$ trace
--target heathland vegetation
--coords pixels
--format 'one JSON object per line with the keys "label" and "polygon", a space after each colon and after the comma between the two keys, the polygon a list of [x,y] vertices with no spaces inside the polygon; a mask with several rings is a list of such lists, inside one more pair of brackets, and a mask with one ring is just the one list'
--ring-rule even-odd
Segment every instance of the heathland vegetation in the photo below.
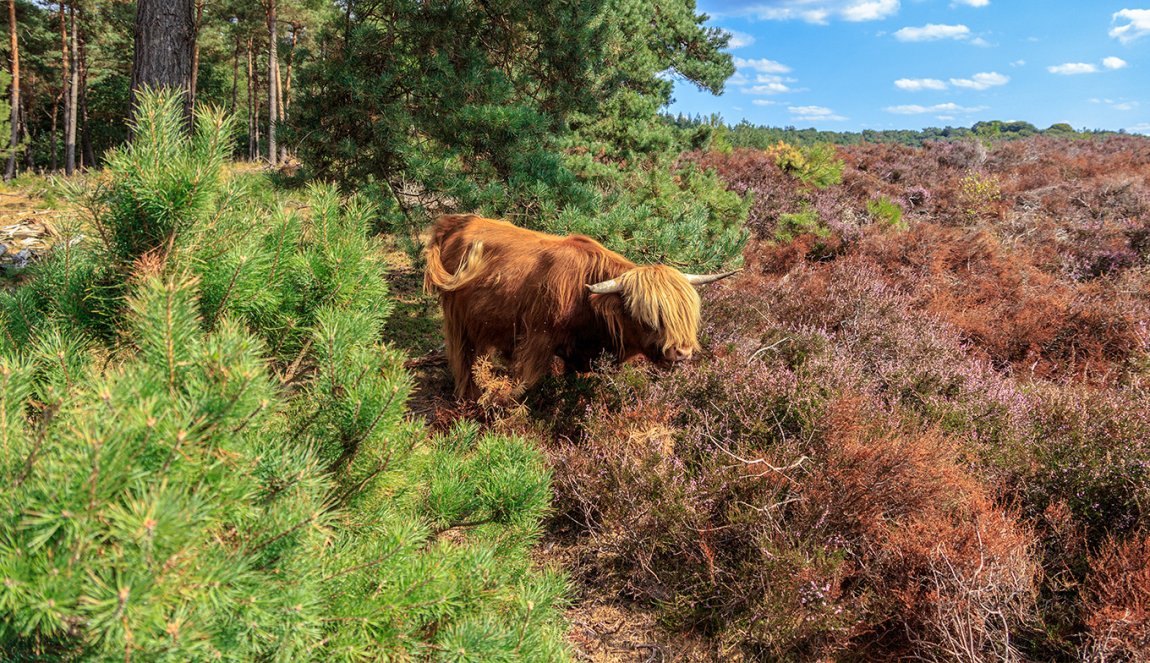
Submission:
{"label": "heathland vegetation", "polygon": [[[722,32],[708,28],[690,0],[623,0],[399,3],[392,0],[178,0],[190,19],[185,82],[164,93],[133,84],[147,50],[132,2],[10,0],[21,58],[11,189],[34,215],[51,206],[51,251],[25,251],[21,231],[1,235],[0,387],[0,652],[6,660],[684,660],[1147,660],[1150,645],[1150,139],[990,121],[965,129],[850,136],[660,116],[672,89],[664,71],[716,93],[733,71]],[[744,272],[703,292],[702,354],[672,369],[640,364],[547,380],[518,403],[500,366],[480,364],[478,403],[451,401],[434,301],[417,292],[421,241],[436,214],[472,210],[552,233],[584,232],[634,259],[702,271],[742,265]]]}

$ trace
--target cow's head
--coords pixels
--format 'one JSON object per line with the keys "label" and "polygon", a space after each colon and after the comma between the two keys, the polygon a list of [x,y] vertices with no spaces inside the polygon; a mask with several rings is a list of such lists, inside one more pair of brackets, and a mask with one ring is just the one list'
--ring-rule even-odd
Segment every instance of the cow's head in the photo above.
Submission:
{"label": "cow's head", "polygon": [[692,286],[713,282],[731,275],[735,271],[713,275],[689,275],[664,265],[637,266],[614,279],[586,286],[595,295],[619,295],[618,306],[612,307],[605,316],[614,339],[623,356],[644,353],[652,361],[680,361],[688,359],[700,348],[697,339],[700,314],[700,298]]}

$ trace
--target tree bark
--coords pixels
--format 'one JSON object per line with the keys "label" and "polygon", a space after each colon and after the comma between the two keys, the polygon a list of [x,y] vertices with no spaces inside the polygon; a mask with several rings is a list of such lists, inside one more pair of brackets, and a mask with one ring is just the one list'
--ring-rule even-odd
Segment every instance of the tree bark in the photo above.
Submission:
{"label": "tree bark", "polygon": [[69,55],[66,8],[66,2],[59,0],[59,23],[60,27],[62,79],[61,84],[62,116],[64,124],[65,142],[67,142],[67,126],[70,113],[70,97],[69,92],[70,78]]}
{"label": "tree bark", "polygon": [[51,116],[51,144],[50,171],[55,172],[58,168],[58,158],[59,154],[58,143],[58,119],[61,101],[64,96],[63,89],[60,93],[54,97]]}
{"label": "tree bark", "polygon": [[77,104],[79,85],[79,76],[77,60],[78,45],[77,32],[77,14],[79,10],[74,0],[70,6],[70,47],[68,55],[69,61],[69,79],[66,126],[65,133],[65,173],[69,176],[75,172],[76,160]]}
{"label": "tree bark", "polygon": [[17,25],[15,0],[9,0],[10,43],[11,63],[11,131],[9,147],[10,152],[4,177],[5,181],[9,181],[15,177],[16,161],[16,149],[19,143],[20,75]]}
{"label": "tree bark", "polygon": [[91,133],[89,129],[89,117],[87,101],[87,75],[86,44],[83,33],[78,27],[77,31],[78,53],[77,61],[80,80],[78,97],[79,125],[80,123],[79,141],[81,152],[81,160],[80,169],[95,167],[94,149],[91,139]]}
{"label": "tree bark", "polygon": [[137,94],[141,88],[178,90],[184,97],[185,115],[190,127],[191,113],[191,90],[193,47],[195,40],[195,17],[193,0],[138,0],[135,23],[135,38],[132,74],[132,105],[135,109]]}
{"label": "tree bark", "polygon": [[197,95],[198,73],[200,58],[200,48],[198,39],[202,24],[203,13],[206,0],[200,0],[195,3],[195,21],[192,40],[193,48],[191,68],[190,91],[190,100],[189,104],[190,112],[194,114]]}
{"label": "tree bark", "polygon": [[256,160],[258,153],[257,120],[254,101],[255,93],[254,68],[253,39],[249,38],[247,45],[247,90],[248,102],[247,106],[248,132],[249,143],[248,156],[250,160]]}
{"label": "tree bark", "polygon": [[267,13],[269,40],[268,61],[268,98],[269,102],[268,153],[268,159],[271,166],[276,168],[278,159],[276,140],[276,125],[278,121],[277,98],[278,65],[277,50],[277,22],[276,0],[267,0]]}
{"label": "tree bark", "polygon": [[233,58],[233,82],[231,98],[231,103],[229,109],[229,114],[235,115],[236,111],[238,86],[238,58],[240,49],[239,46],[239,38],[237,34],[234,41]]}
{"label": "tree bark", "polygon": [[294,62],[294,53],[297,43],[298,34],[302,27],[298,22],[291,23],[291,38],[289,52],[287,56],[287,66],[284,81],[283,104],[283,114],[286,116],[290,109],[293,60]]}
{"label": "tree bark", "polygon": [[[275,70],[276,74],[277,110],[277,122],[282,125],[286,122],[286,114],[284,100],[284,87],[280,72],[279,64],[277,59]],[[281,164],[286,162],[288,158],[287,145],[280,141],[279,152],[279,159]]]}

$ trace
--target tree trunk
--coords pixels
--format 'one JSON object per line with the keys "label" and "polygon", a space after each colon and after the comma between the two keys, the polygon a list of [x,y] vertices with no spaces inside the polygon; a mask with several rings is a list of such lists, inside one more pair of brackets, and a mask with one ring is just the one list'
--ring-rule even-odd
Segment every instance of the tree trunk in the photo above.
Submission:
{"label": "tree trunk", "polygon": [[283,109],[285,117],[290,109],[292,77],[292,72],[294,57],[294,52],[297,42],[298,33],[302,26],[294,21],[291,25],[291,38],[289,52],[287,58],[287,63],[286,74],[284,78]]}
{"label": "tree trunk", "polygon": [[11,131],[9,147],[10,152],[4,177],[5,181],[9,181],[15,177],[16,161],[16,150],[19,145],[20,74],[17,25],[15,0],[9,0],[10,43],[11,63]]}
{"label": "tree trunk", "polygon": [[52,144],[50,162],[50,171],[55,172],[58,168],[58,156],[59,152],[58,145],[58,117],[60,108],[60,104],[64,95],[63,91],[54,97],[51,116],[51,142]]}
{"label": "tree trunk", "polygon": [[253,41],[249,38],[247,45],[247,94],[248,98],[247,111],[249,147],[248,156],[249,160],[256,160],[258,151],[257,140],[256,118],[254,99],[255,84],[254,79],[254,70]]}
{"label": "tree trunk", "polygon": [[193,47],[195,39],[195,20],[193,0],[138,0],[135,22],[134,58],[132,72],[132,106],[135,107],[138,91],[144,87],[159,89],[163,88],[180,91],[184,96],[185,114],[190,126],[191,112],[191,90]]}
{"label": "tree trunk", "polygon": [[269,103],[268,150],[268,159],[271,166],[276,168],[278,159],[276,140],[276,125],[278,121],[277,100],[278,61],[277,55],[276,0],[267,0],[267,15],[269,36],[268,65],[268,99]]}
{"label": "tree trunk", "polygon": [[[282,79],[280,75],[280,70],[278,60],[275,69],[276,74],[277,108],[277,120],[280,125],[286,123],[286,116],[284,100],[284,88]],[[287,146],[281,140],[279,150],[279,159],[281,163],[286,162],[288,158]]]}
{"label": "tree trunk", "polygon": [[195,5],[195,21],[192,40],[193,46],[191,69],[190,90],[190,99],[189,104],[190,112],[194,113],[197,95],[198,73],[200,58],[200,48],[198,39],[201,27],[204,8],[206,0],[199,0]]}
{"label": "tree trunk", "polygon": [[65,2],[61,0],[59,4],[59,18],[61,45],[62,65],[61,99],[63,104],[62,113],[65,129],[65,144],[67,141],[67,127],[70,114],[70,97],[69,93],[70,75],[66,6]]}
{"label": "tree trunk", "polygon": [[233,82],[231,98],[231,103],[229,109],[229,114],[233,115],[236,113],[238,84],[238,73],[239,39],[237,35],[234,41],[233,58]]}
{"label": "tree trunk", "polygon": [[[29,104],[30,99],[29,95],[21,95],[21,101],[20,120],[23,135],[27,145],[31,145],[35,140],[36,136],[34,132],[34,128],[29,124],[28,119],[29,113],[35,110],[30,111]],[[22,153],[24,160],[24,167],[27,172],[34,172],[34,166],[31,149],[23,149]]]}
{"label": "tree trunk", "polygon": [[94,151],[89,128],[89,116],[87,102],[87,76],[86,43],[81,32],[77,29],[77,36],[79,52],[77,62],[80,76],[79,95],[78,99],[79,103],[80,125],[81,169],[96,167]]}
{"label": "tree trunk", "polygon": [[67,108],[65,148],[65,173],[69,176],[75,172],[76,161],[77,105],[79,85],[79,76],[77,60],[78,45],[77,32],[77,14],[79,10],[74,0],[70,6],[70,49],[68,54],[69,58],[69,87],[67,93],[68,101]]}

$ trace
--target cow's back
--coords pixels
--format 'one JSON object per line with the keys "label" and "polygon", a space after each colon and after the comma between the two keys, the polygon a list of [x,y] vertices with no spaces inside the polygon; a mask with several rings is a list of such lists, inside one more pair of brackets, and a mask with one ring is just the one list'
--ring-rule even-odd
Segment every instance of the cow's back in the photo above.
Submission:
{"label": "cow's back", "polygon": [[435,249],[444,270],[455,275],[475,249],[479,254],[479,272],[461,287],[440,293],[445,316],[455,321],[481,351],[490,346],[511,355],[516,340],[527,335],[548,334],[560,341],[577,327],[588,323],[586,284],[616,277],[634,265],[585,236],[562,237],[520,228],[506,222],[469,215],[448,215],[439,218],[433,228],[429,248]]}

